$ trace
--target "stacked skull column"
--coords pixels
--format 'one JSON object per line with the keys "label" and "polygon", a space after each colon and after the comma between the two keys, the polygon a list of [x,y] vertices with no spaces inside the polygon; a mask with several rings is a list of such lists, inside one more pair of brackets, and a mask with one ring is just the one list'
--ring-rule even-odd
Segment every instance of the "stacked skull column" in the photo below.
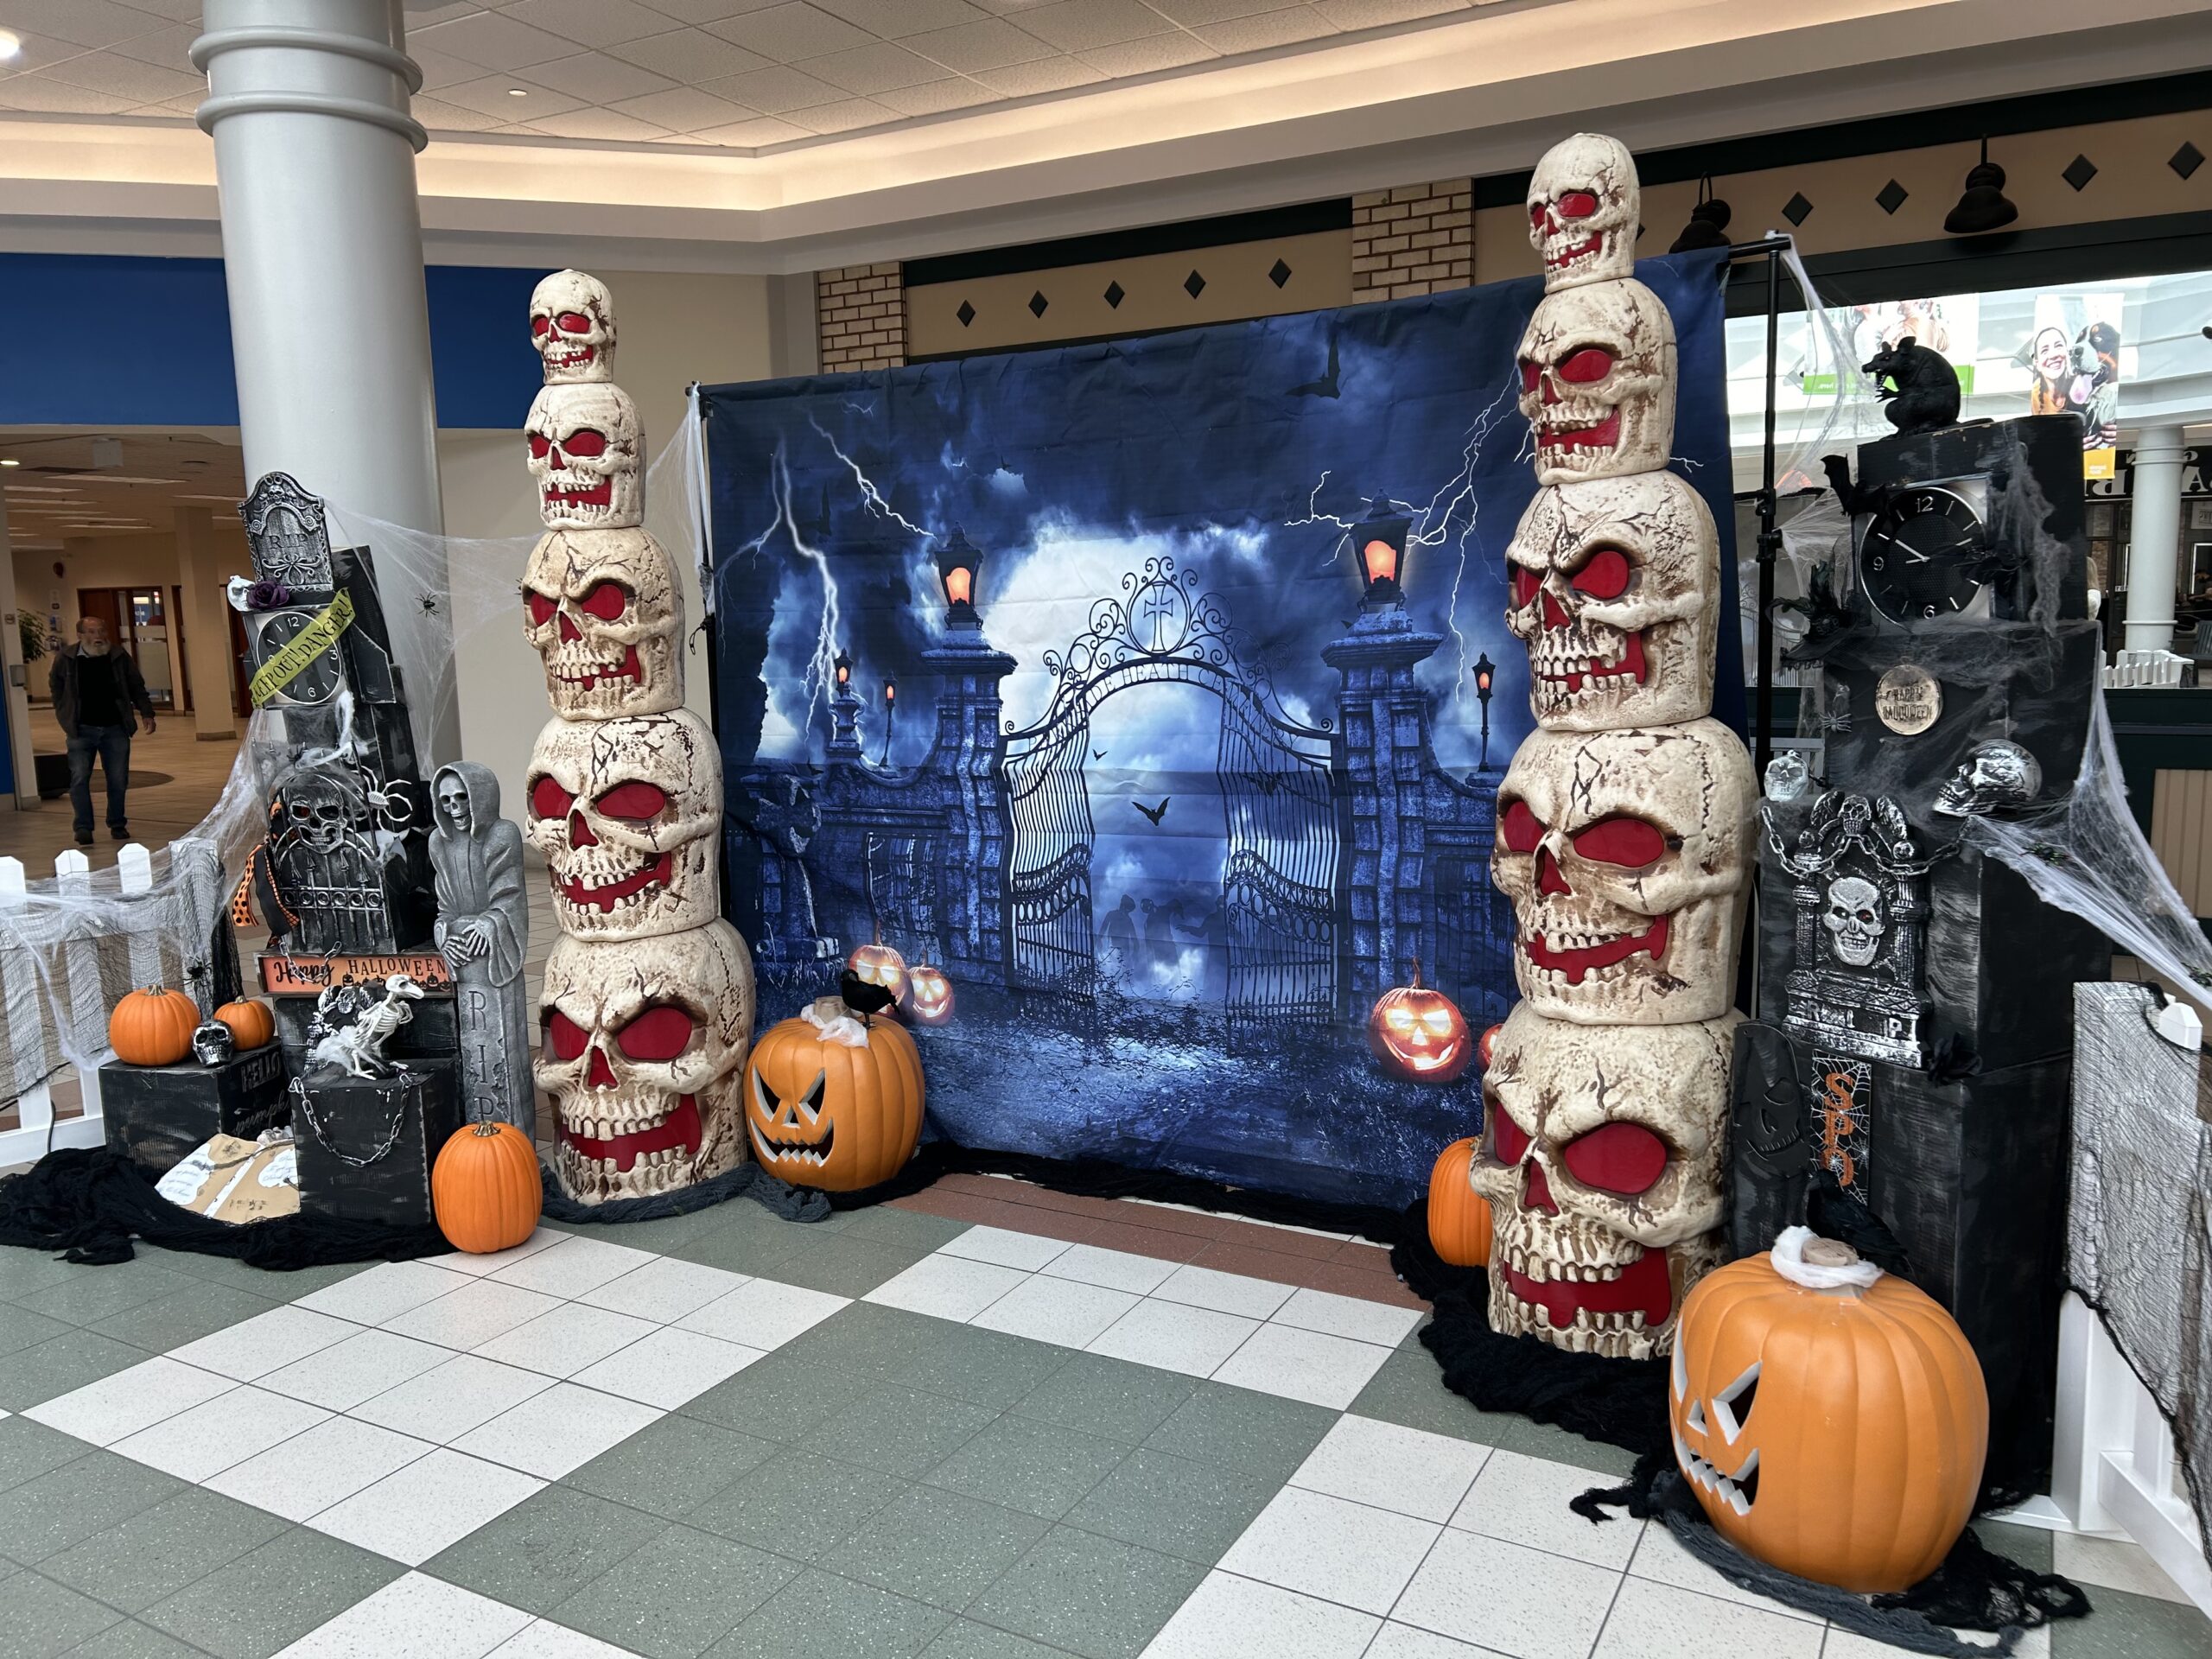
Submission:
{"label": "stacked skull column", "polygon": [[721,763],[710,728],[683,706],[682,594],[670,556],[644,529],[644,439],[633,403],[611,379],[617,328],[608,289],[594,277],[569,270],[547,277],[533,292],[531,323],[545,381],[527,416],[530,462],[547,532],[535,547],[522,583],[527,635],[542,657],[554,716],[539,733],[529,768],[527,838],[547,857],[560,938],[547,961],[541,1001],[543,1037],[535,1079],[555,1100],[558,1125],[556,1169],[567,1192],[584,1202],[652,1196],[721,1174],[742,1160],[741,1065],[749,1047],[756,1000],[751,961],[742,938],[721,915],[716,852],[723,801]]}
{"label": "stacked skull column", "polygon": [[1581,133],[1549,150],[1534,173],[1528,201],[1546,289],[1518,349],[1521,410],[1534,427],[1538,490],[1510,546],[1508,626],[1529,646],[1535,730],[1517,750],[1499,790],[1493,874],[1516,912],[1515,971],[1522,998],[1500,1032],[1484,1082],[1486,1132],[1469,1179],[1494,1210],[1491,1319],[1495,1329],[1609,1357],[1646,1357],[1669,1351],[1683,1296],[1719,1259],[1733,991],[1756,792],[1750,758],[1736,734],[1710,717],[1719,609],[1719,540],[1712,513],[1694,489],[1668,468],[1675,423],[1676,344],[1666,306],[1633,276],[1639,187],[1630,155],[1612,138]]}

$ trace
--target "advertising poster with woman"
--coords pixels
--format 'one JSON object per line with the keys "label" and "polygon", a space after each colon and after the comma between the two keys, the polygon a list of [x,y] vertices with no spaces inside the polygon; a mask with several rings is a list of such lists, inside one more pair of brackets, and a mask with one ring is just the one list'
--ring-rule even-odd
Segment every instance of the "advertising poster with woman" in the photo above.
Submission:
{"label": "advertising poster with woman", "polygon": [[2085,479],[2111,479],[2115,472],[2120,385],[2122,378],[2121,335],[2124,296],[2116,293],[2043,295],[2037,297],[2033,332],[2018,355],[2030,374],[2030,414],[2075,413],[2082,419]]}

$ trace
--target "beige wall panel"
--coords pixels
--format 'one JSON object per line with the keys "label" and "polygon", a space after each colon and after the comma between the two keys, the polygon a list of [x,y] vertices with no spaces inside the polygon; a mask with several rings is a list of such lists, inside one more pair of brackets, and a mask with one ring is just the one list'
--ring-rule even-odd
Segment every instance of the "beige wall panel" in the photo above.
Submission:
{"label": "beige wall panel", "polygon": [[2155,774],[2151,842],[2193,915],[2212,915],[2212,772],[2160,770]]}

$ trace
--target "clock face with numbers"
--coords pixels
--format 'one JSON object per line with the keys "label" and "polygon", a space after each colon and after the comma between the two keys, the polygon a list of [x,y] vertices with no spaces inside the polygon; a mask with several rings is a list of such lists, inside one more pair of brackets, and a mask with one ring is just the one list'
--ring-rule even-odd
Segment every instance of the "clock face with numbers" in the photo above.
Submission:
{"label": "clock face with numbers", "polygon": [[[337,692],[342,677],[342,668],[334,645],[312,658],[296,676],[271,700],[277,704],[313,705],[326,702]],[[260,623],[254,658],[256,667],[266,664],[311,624],[318,613],[306,609],[285,609],[268,613]]]}
{"label": "clock face with numbers", "polygon": [[1859,548],[1859,582],[1874,608],[1892,621],[1908,624],[1987,612],[1985,586],[1971,568],[1986,544],[1983,515],[1966,495],[1953,488],[1923,486],[1892,493],[1871,522]]}

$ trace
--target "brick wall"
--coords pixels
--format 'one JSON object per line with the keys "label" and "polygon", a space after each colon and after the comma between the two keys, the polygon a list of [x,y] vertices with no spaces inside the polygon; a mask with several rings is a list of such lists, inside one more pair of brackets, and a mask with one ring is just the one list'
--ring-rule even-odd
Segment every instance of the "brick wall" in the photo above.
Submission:
{"label": "brick wall", "polygon": [[888,262],[817,272],[817,312],[821,372],[832,372],[899,366],[906,360],[905,302],[899,263]]}
{"label": "brick wall", "polygon": [[1352,252],[1354,302],[1376,301],[1426,294],[1468,286],[1472,279],[1473,237],[1470,179],[1459,177],[1355,195],[1353,200]]}

